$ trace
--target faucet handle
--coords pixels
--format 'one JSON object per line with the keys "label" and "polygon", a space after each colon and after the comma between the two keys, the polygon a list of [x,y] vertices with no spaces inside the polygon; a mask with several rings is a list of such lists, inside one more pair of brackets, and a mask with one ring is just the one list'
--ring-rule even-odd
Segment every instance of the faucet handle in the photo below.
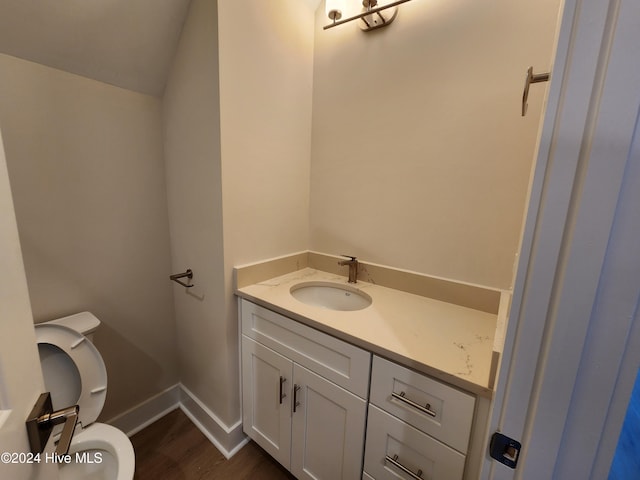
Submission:
{"label": "faucet handle", "polygon": [[352,261],[356,261],[357,257],[355,256],[347,255],[343,254],[339,255],[346,258],[348,258]]}

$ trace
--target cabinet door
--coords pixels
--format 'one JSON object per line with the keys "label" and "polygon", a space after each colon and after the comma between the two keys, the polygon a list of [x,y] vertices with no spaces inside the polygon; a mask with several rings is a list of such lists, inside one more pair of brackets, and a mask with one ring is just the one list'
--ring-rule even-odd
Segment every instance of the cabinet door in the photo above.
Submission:
{"label": "cabinet door", "polygon": [[291,436],[291,397],[293,364],[290,360],[247,337],[243,336],[242,341],[243,430],[252,439],[286,468],[290,470]]}
{"label": "cabinet door", "polygon": [[291,472],[299,479],[330,480],[360,480],[362,473],[362,460],[364,443],[366,404],[364,400],[301,366],[294,364],[294,372],[295,408],[292,415],[292,439]]}

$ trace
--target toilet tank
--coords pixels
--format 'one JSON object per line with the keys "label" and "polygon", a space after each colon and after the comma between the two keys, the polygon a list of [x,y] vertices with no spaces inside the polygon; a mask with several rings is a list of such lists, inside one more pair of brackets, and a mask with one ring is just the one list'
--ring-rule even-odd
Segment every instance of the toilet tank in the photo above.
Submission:
{"label": "toilet tank", "polygon": [[93,342],[93,334],[100,324],[100,320],[90,312],[86,311],[46,322],[45,323],[59,324],[73,329],[82,334]]}

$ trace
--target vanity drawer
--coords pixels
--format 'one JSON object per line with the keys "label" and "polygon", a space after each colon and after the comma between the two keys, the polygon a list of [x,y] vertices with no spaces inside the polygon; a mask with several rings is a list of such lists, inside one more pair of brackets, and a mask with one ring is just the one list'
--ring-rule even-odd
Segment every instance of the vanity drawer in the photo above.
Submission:
{"label": "vanity drawer", "polygon": [[387,360],[374,356],[372,371],[370,402],[463,453],[467,452],[474,412],[475,397]]}
{"label": "vanity drawer", "polygon": [[465,462],[465,456],[459,452],[443,444],[422,432],[372,405],[370,405],[368,416],[364,471],[376,480],[385,480],[410,479],[418,477],[428,480],[458,480],[463,478]]}
{"label": "vanity drawer", "polygon": [[298,322],[242,299],[241,306],[242,333],[351,392],[363,398],[367,399],[371,353],[309,327]]}

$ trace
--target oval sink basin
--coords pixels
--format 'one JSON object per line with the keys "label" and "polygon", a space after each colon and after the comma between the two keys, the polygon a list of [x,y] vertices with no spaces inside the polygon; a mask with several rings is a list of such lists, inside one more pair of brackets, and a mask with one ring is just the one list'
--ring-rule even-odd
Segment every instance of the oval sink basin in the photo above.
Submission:
{"label": "oval sink basin", "polygon": [[363,309],[371,305],[372,301],[370,296],[355,287],[328,282],[304,282],[293,286],[290,291],[291,295],[298,300],[308,305],[316,306],[332,310],[343,311],[353,311]]}

